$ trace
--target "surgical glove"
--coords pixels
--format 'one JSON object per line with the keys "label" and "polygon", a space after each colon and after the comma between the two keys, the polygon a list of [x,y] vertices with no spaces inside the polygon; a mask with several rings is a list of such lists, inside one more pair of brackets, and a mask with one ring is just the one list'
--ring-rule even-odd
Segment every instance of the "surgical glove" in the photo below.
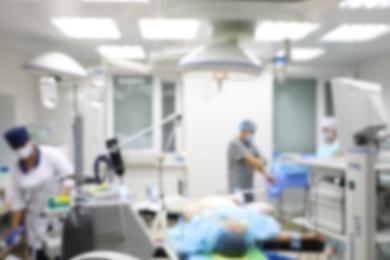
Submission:
{"label": "surgical glove", "polygon": [[20,241],[21,236],[24,231],[24,225],[20,225],[19,227],[11,231],[10,232],[7,237],[6,241],[7,247],[11,247],[15,245],[16,244],[19,239]]}

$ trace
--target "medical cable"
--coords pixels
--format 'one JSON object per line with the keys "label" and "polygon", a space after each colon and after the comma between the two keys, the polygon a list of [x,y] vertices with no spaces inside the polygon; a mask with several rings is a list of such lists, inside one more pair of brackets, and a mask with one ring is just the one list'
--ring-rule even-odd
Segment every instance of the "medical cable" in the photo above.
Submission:
{"label": "medical cable", "polygon": [[108,155],[110,152],[115,151],[120,148],[128,144],[153,131],[156,128],[161,126],[159,125],[164,125],[170,122],[181,120],[182,116],[179,114],[172,114],[174,115],[167,116],[167,117],[163,119],[161,123],[155,124],[143,130],[138,133],[127,138],[121,141],[120,144],[115,146],[108,150],[105,154]]}
{"label": "medical cable", "polygon": [[[110,183],[112,182],[113,174],[114,176],[112,169],[112,162],[110,158],[108,156],[104,155],[99,155],[95,160],[94,164],[94,168],[95,180],[100,184],[106,181],[106,180]],[[106,170],[103,175],[100,171],[100,166],[101,164],[105,164],[106,168]]]}

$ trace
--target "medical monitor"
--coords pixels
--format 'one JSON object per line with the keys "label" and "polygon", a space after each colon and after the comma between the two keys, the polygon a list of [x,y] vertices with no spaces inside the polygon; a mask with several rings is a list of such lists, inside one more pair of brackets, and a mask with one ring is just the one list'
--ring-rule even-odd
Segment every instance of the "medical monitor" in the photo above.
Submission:
{"label": "medical monitor", "polygon": [[380,84],[342,78],[337,78],[332,80],[332,88],[339,138],[342,150],[347,151],[356,147],[354,137],[358,133],[373,128],[383,128],[383,130],[388,131],[389,129],[389,117],[383,100],[382,87]]}

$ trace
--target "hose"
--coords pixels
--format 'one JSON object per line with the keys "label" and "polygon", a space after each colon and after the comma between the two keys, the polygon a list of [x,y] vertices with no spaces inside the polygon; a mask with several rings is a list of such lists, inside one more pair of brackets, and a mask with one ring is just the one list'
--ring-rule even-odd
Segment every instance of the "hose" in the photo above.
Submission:
{"label": "hose", "polygon": [[[110,158],[106,155],[100,155],[95,159],[94,166],[95,182],[97,182],[100,184],[106,180],[106,178],[110,178],[111,177],[110,174],[107,174],[111,171],[112,167],[112,162]],[[103,163],[106,165],[106,169],[108,170],[106,172],[103,176],[100,172],[100,164]]]}

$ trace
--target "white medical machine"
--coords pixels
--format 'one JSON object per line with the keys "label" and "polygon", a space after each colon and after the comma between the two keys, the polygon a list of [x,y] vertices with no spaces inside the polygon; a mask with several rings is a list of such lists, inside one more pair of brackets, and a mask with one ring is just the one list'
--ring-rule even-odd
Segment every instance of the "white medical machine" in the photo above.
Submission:
{"label": "white medical machine", "polygon": [[[91,200],[83,204],[90,212],[95,230],[95,256],[98,252],[114,253],[118,253],[134,257],[139,260],[150,260],[157,251],[163,251],[167,258],[175,260],[177,256],[173,249],[165,244],[156,243],[153,239],[143,220],[133,206],[130,199],[126,188],[119,186],[118,189],[122,195],[116,199],[96,200]],[[61,230],[50,234],[45,240],[45,248],[49,256],[58,256],[61,252]],[[52,210],[48,209],[45,214],[54,215],[66,215],[69,209]],[[85,258],[86,259],[107,259],[100,256],[100,258]],[[84,258],[75,258],[80,260]]]}
{"label": "white medical machine", "polygon": [[345,158],[322,160],[318,159],[299,161],[310,168],[310,186],[307,217],[299,219],[295,219],[295,223],[306,226],[340,242],[344,245],[344,259],[351,260],[388,259],[384,254],[382,247],[390,245],[390,190],[384,182],[390,174],[390,162],[378,162],[378,156],[380,144],[388,139],[389,127],[389,118],[383,101],[381,85],[377,84],[341,78],[332,80],[332,86],[338,130],[342,149],[345,154]]}

